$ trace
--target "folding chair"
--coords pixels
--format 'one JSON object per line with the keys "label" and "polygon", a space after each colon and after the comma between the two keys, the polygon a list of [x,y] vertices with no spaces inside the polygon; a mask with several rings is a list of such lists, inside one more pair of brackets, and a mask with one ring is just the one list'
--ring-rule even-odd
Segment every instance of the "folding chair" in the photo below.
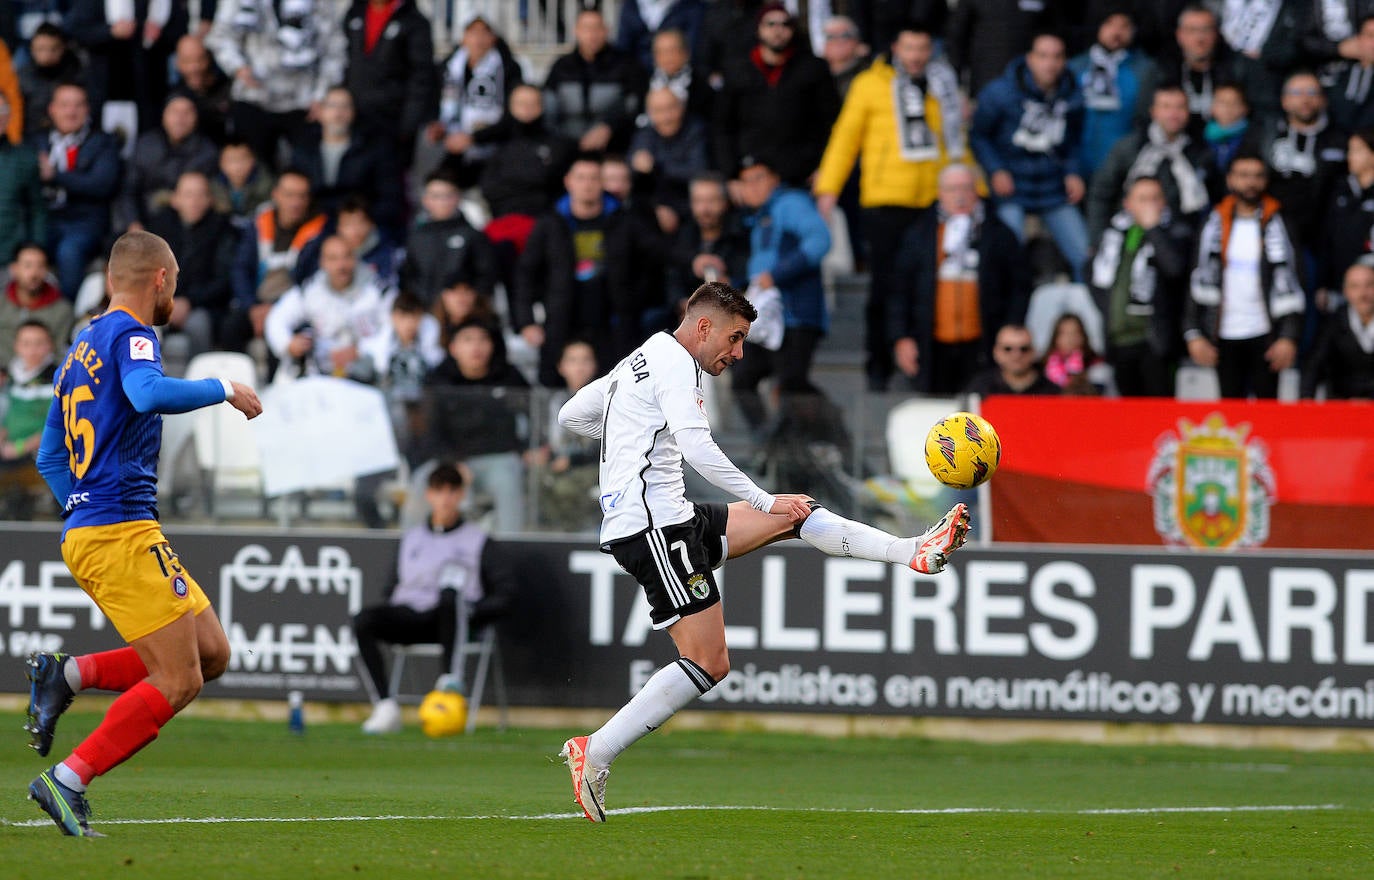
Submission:
{"label": "folding chair", "polygon": [[[448,672],[466,695],[468,706],[466,732],[470,733],[475,729],[478,711],[481,706],[488,678],[495,687],[500,714],[499,728],[505,730],[508,720],[508,703],[497,637],[497,622],[492,621],[474,634],[469,628],[469,606],[460,596],[456,604],[457,626],[452,666]],[[392,697],[402,703],[417,704],[423,700],[424,693],[407,693],[403,691],[407,659],[430,657],[442,658],[442,647],[439,643],[391,644],[392,666],[389,687]],[[476,667],[470,683],[465,674],[468,657],[476,657]]]}

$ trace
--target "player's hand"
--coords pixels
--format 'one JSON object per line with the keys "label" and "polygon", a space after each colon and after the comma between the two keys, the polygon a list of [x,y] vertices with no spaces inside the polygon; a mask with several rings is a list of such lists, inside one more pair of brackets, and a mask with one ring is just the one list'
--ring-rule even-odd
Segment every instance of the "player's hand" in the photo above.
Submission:
{"label": "player's hand", "polygon": [[641,148],[632,154],[630,162],[631,168],[635,171],[641,174],[651,174],[654,170],[655,163],[653,154],[646,149]]}
{"label": "player's hand", "polygon": [[808,495],[780,494],[775,496],[775,501],[768,513],[786,516],[793,524],[802,522],[811,514],[811,508],[807,502],[811,500]]}
{"label": "player's hand", "polygon": [[676,233],[680,224],[678,215],[672,208],[666,205],[657,205],[655,208],[655,216],[660,229],[664,234],[671,235]]}
{"label": "player's hand", "polygon": [[127,39],[134,35],[137,26],[135,20],[129,19],[114,22],[110,24],[110,33],[112,38],[117,39]]}
{"label": "player's hand", "polygon": [[1204,367],[1215,367],[1218,359],[1217,350],[1208,340],[1202,337],[1195,337],[1187,341],[1188,356],[1197,364]]}
{"label": "player's hand", "polygon": [[1293,366],[1296,360],[1297,349],[1293,340],[1286,338],[1278,338],[1266,349],[1265,358],[1272,372],[1280,372]]}
{"label": "player's hand", "polygon": [[775,286],[774,280],[771,272],[765,271],[757,274],[751,279],[751,283],[756,286],[761,290],[764,290]]}
{"label": "player's hand", "polygon": [[263,407],[255,391],[250,387],[242,383],[234,381],[231,385],[234,391],[233,398],[228,401],[235,409],[243,413],[247,419],[251,420],[262,413]]}

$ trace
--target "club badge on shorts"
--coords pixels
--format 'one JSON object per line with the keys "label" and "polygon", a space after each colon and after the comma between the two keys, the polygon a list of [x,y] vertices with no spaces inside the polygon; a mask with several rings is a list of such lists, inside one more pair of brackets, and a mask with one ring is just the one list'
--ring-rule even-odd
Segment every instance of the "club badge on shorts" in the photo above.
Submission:
{"label": "club badge on shorts", "polygon": [[171,583],[172,590],[178,598],[186,598],[190,589],[184,576],[178,575],[172,578]]}
{"label": "club badge on shorts", "polygon": [[705,599],[709,593],[709,588],[703,575],[699,573],[692,573],[687,580],[687,585],[690,592],[693,597],[699,600]]}

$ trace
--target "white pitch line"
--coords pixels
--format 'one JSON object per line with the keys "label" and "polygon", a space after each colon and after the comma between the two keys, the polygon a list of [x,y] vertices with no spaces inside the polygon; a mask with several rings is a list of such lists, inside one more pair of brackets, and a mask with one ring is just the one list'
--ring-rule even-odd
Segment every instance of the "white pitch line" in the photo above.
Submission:
{"label": "white pitch line", "polygon": [[[1168,807],[1112,808],[1093,808],[1073,810],[979,807],[918,808],[798,808],[755,805],[671,805],[630,807],[607,810],[608,815],[632,815],[674,812],[770,812],[896,815],[966,815],[970,814],[1007,815],[1132,815],[1242,813],[1337,810],[1344,808],[1337,804],[1307,804],[1299,805],[1174,806]],[[449,816],[431,815],[325,816],[295,817],[221,817],[126,819],[96,820],[96,825],[159,825],[182,824],[289,823],[404,821],[478,821],[485,820],[536,821],[584,818],[581,812],[557,812],[553,813],[522,815],[479,814]],[[0,820],[0,827],[50,827],[52,821],[39,819],[18,821]]]}

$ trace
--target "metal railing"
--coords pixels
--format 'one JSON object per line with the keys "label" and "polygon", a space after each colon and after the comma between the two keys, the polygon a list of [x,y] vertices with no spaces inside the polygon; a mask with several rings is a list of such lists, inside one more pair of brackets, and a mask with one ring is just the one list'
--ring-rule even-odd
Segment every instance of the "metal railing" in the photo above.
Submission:
{"label": "metal railing", "polygon": [[565,47],[571,40],[573,22],[581,8],[600,7],[613,38],[618,24],[618,12],[623,0],[416,0],[420,9],[432,23],[436,55],[445,57],[461,40],[462,29],[473,16],[482,15],[501,36],[520,54],[543,55]]}

